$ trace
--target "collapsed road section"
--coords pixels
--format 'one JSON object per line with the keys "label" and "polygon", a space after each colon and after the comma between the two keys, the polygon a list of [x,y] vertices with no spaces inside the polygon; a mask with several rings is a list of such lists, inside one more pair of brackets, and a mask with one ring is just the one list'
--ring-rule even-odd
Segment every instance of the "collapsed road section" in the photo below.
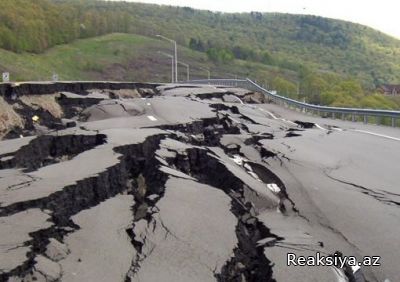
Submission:
{"label": "collapsed road section", "polygon": [[[241,89],[190,85],[150,85],[142,84],[99,87],[96,83],[90,87],[46,88],[39,93],[29,93],[29,87],[21,88],[15,96],[11,92],[0,100],[1,114],[0,172],[0,281],[366,281],[373,281],[396,270],[389,267],[376,269],[365,267],[352,270],[349,266],[287,267],[285,259],[289,251],[298,255],[311,255],[319,252],[330,256],[336,252],[359,257],[365,254],[361,243],[349,237],[329,213],[325,212],[299,180],[293,167],[299,165],[306,171],[308,163],[299,161],[301,146],[290,144],[302,139],[329,138],[336,133],[320,131],[306,121],[277,119],[261,108],[268,105],[260,94]],[[321,174],[336,179],[341,179],[327,163]],[[348,185],[343,181],[333,181],[337,185]]]}

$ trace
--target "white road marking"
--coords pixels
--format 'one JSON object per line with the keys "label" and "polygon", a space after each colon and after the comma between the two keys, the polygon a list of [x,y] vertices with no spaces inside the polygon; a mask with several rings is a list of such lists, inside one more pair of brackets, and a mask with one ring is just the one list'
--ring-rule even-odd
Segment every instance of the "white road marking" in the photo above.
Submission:
{"label": "white road marking", "polygon": [[274,119],[278,119],[274,114],[268,111],[261,108],[258,109],[264,112],[266,112]]}
{"label": "white road marking", "polygon": [[273,113],[261,108],[257,108],[260,110],[267,113],[268,114],[274,119],[277,120],[281,120],[285,122],[289,123],[295,126],[297,126],[299,125],[291,121],[281,118],[277,118]]}
{"label": "white road marking", "polygon": [[238,100],[242,105],[244,105],[243,101],[239,98],[236,96],[233,97]]}
{"label": "white road marking", "polygon": [[343,129],[336,127],[331,127],[332,130],[341,131],[343,131]]}
{"label": "white road marking", "polygon": [[157,121],[157,119],[153,116],[147,116],[148,119],[152,121]]}
{"label": "white road marking", "polygon": [[368,134],[375,136],[376,136],[392,140],[399,141],[400,141],[400,138],[398,138],[386,135],[376,133],[362,130],[355,130],[353,131],[358,132]]}
{"label": "white road marking", "polygon": [[[260,108],[258,109],[269,114],[273,119],[277,120],[281,120],[283,121],[291,124],[297,126],[297,124],[293,122],[282,118],[278,118],[272,113],[264,109]],[[324,128],[318,124],[315,123],[315,126],[320,129],[326,131],[328,131],[328,129]],[[332,128],[339,131],[343,131],[342,129],[336,128],[338,129],[334,128]]]}
{"label": "white road marking", "polygon": [[326,131],[327,131],[329,130],[325,128],[316,123],[315,122],[315,126],[320,129]]}
{"label": "white road marking", "polygon": [[147,103],[147,106],[151,106],[151,103]]}

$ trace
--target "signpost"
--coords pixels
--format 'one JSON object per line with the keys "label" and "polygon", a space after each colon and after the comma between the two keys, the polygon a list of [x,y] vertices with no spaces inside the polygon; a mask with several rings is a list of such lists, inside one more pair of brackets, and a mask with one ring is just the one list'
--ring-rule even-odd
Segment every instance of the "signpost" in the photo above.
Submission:
{"label": "signpost", "polygon": [[8,72],[4,72],[2,75],[3,84],[4,83],[8,83],[10,80],[10,74]]}

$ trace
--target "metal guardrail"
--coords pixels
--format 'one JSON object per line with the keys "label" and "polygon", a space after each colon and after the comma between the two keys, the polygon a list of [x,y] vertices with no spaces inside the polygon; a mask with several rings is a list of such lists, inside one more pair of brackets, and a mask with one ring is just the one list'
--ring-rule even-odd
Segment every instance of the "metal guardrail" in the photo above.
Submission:
{"label": "metal guardrail", "polygon": [[265,94],[270,100],[277,104],[287,107],[293,107],[299,109],[304,112],[309,112],[321,116],[335,118],[340,117],[343,119],[348,116],[351,116],[351,120],[354,122],[360,119],[365,123],[368,123],[370,117],[375,117],[375,119],[378,124],[382,123],[383,118],[389,118],[393,127],[397,126],[397,122],[400,118],[400,111],[384,110],[368,109],[354,108],[332,107],[310,104],[278,95],[267,90],[256,83],[249,79],[211,79],[209,80],[194,80],[187,82],[193,84],[204,84],[239,87],[247,89]]}

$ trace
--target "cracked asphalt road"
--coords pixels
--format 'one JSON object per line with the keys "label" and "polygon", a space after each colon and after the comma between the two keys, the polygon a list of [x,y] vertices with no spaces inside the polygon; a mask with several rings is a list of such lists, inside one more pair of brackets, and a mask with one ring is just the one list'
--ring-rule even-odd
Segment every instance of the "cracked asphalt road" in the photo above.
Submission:
{"label": "cracked asphalt road", "polygon": [[[0,141],[0,281],[386,281],[397,281],[400,274],[397,265],[399,260],[400,198],[398,169],[400,134],[398,129],[318,118],[264,103],[260,96],[243,89],[223,87],[187,85],[161,85],[154,89],[150,87],[120,96],[111,90],[92,91],[85,96],[63,92],[61,104],[67,119],[74,122],[75,126],[55,131],[43,125],[38,132],[30,128],[29,137]],[[381,256],[381,266],[365,267],[354,273],[346,268],[322,266],[287,267],[287,252],[310,257],[317,253],[332,255],[338,251],[361,261],[363,256]]]}

